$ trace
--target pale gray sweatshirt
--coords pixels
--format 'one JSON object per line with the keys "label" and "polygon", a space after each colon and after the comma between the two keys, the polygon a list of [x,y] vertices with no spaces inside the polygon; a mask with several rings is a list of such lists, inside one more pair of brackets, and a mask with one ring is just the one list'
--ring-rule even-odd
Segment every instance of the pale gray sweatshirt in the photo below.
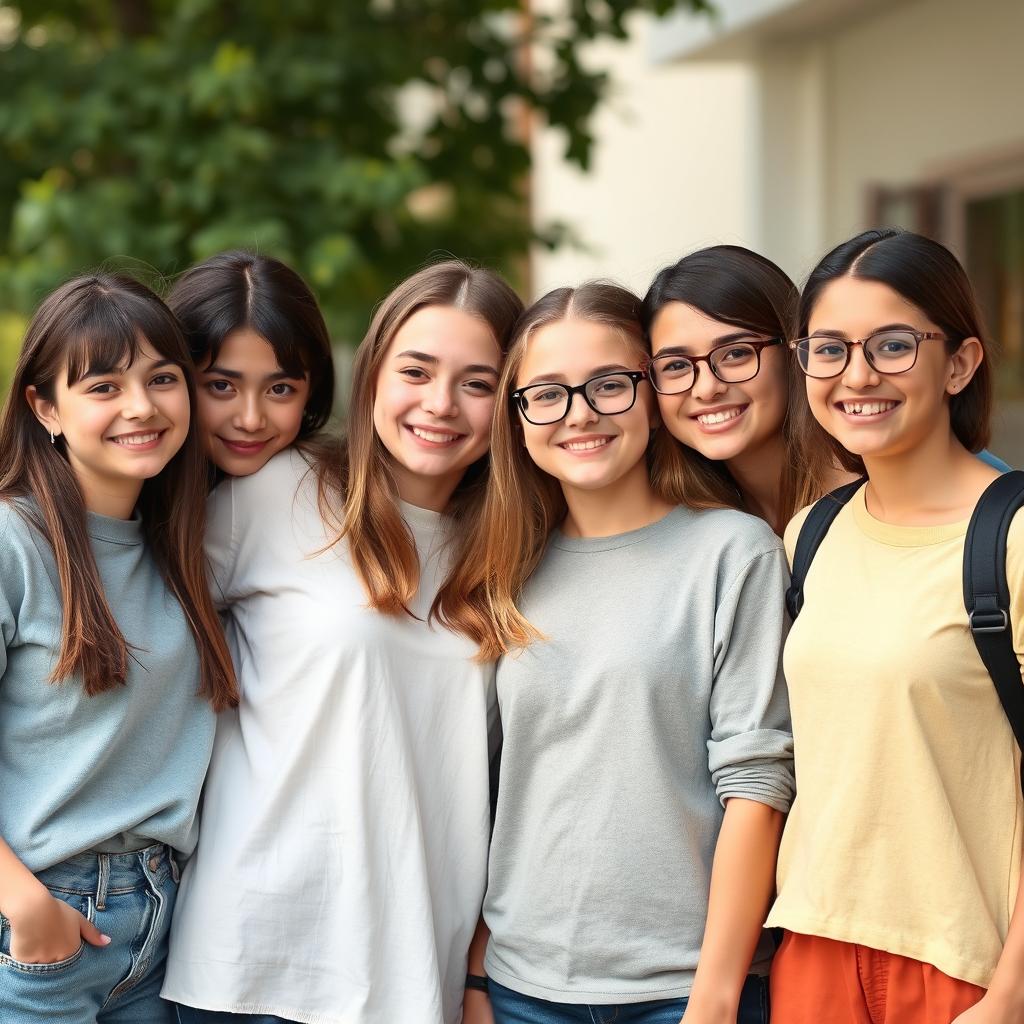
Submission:
{"label": "pale gray sweatshirt", "polygon": [[[558,1003],[625,1003],[686,996],[692,984],[705,924],[713,854],[727,797],[746,798],[787,811],[794,792],[790,722],[780,668],[786,564],[780,541],[763,521],[729,509],[697,512],[680,507],[649,527],[607,538],[570,539],[557,532],[522,597],[521,610],[546,638],[498,665],[497,689],[505,737],[484,915],[492,934],[485,961],[489,977],[518,992]],[[755,957],[754,972],[765,973],[770,944],[763,940]]]}

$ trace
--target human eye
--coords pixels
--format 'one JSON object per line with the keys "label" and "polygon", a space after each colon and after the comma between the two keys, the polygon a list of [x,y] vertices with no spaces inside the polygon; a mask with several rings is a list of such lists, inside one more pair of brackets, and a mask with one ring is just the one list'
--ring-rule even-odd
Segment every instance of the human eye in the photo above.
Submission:
{"label": "human eye", "polygon": [[667,358],[656,367],[660,373],[667,376],[677,377],[692,373],[693,365],[690,360],[680,356],[672,356]]}
{"label": "human eye", "polygon": [[484,380],[475,379],[464,382],[464,386],[467,390],[480,395],[493,395],[496,389],[494,385]]}
{"label": "human eye", "polygon": [[604,395],[613,395],[621,393],[627,386],[625,379],[620,377],[600,378],[596,383],[595,392]]}
{"label": "human eye", "polygon": [[181,382],[177,374],[170,372],[161,372],[153,377],[150,382],[151,386],[164,386],[162,387],[172,386]]}
{"label": "human eye", "polygon": [[809,351],[816,357],[822,359],[841,359],[845,357],[845,344],[840,340],[824,337],[813,337],[809,339]]}
{"label": "human eye", "polygon": [[116,389],[116,385],[111,382],[100,382],[88,388],[87,394],[99,396],[105,396],[115,393]]}
{"label": "human eye", "polygon": [[876,351],[879,355],[893,357],[903,356],[914,348],[915,341],[913,337],[904,333],[894,333],[892,334],[876,335],[871,340]]}
{"label": "human eye", "polygon": [[751,359],[755,355],[755,351],[749,344],[738,344],[736,345],[723,346],[719,351],[718,362],[722,364],[735,365],[740,364]]}
{"label": "human eye", "polygon": [[215,379],[206,382],[205,387],[212,394],[218,396],[226,396],[232,394],[234,391],[233,385],[228,380],[220,379]]}
{"label": "human eye", "polygon": [[415,383],[421,383],[427,381],[429,378],[426,372],[421,367],[406,367],[398,371],[400,375]]}
{"label": "human eye", "polygon": [[542,405],[550,405],[558,402],[564,400],[564,391],[561,387],[555,386],[541,386],[527,393],[530,402]]}
{"label": "human eye", "polygon": [[274,397],[283,398],[291,397],[297,390],[293,385],[283,382],[276,382],[270,386],[268,390],[270,395]]}

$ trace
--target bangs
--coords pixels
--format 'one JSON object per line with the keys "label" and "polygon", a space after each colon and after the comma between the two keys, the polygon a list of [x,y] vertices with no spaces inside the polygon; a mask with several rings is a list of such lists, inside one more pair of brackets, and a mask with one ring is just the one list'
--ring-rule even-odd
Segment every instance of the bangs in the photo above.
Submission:
{"label": "bangs", "polygon": [[143,345],[147,345],[159,356],[183,366],[187,364],[187,351],[181,334],[167,308],[131,293],[96,290],[89,298],[86,308],[82,309],[74,330],[65,343],[68,387],[75,384],[88,374],[106,374],[122,372],[131,366],[139,356]]}

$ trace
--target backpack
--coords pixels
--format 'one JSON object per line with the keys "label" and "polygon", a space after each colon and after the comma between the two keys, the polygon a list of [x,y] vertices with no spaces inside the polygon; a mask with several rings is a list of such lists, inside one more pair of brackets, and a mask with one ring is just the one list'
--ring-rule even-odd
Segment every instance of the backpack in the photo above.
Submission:
{"label": "backpack", "polygon": [[[1024,504],[1024,471],[1011,471],[994,480],[983,493],[972,515],[964,543],[963,578],[964,602],[974,643],[991,677],[1019,747],[1024,751],[1024,684],[1013,643],[1009,617],[1010,597],[1005,565],[1008,529],[1015,514]],[[786,606],[791,620],[795,620],[803,605],[803,587],[813,558],[834,519],[867,479],[863,478],[837,488],[814,503],[800,530],[794,552],[791,582],[786,594]],[[1022,762],[1021,785],[1024,792],[1024,766]],[[1024,599],[1024,595],[1016,595],[1015,602]]]}

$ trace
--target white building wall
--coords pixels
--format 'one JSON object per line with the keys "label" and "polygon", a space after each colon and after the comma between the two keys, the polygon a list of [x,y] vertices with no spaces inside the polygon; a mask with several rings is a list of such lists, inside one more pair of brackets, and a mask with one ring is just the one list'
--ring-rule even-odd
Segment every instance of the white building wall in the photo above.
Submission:
{"label": "white building wall", "polygon": [[612,97],[594,119],[595,146],[591,173],[581,173],[563,160],[564,138],[538,125],[533,142],[532,199],[534,224],[559,220],[571,223],[586,249],[565,248],[553,253],[538,248],[532,258],[533,291],[536,297],[552,288],[596,277],[611,277],[643,293],[657,270],[695,248],[721,241],[757,245],[757,189],[751,170],[757,166],[753,69],[740,65],[652,64],[649,58],[649,17],[637,16],[629,43],[604,43],[593,46],[585,55],[594,66],[609,69],[615,81]]}

